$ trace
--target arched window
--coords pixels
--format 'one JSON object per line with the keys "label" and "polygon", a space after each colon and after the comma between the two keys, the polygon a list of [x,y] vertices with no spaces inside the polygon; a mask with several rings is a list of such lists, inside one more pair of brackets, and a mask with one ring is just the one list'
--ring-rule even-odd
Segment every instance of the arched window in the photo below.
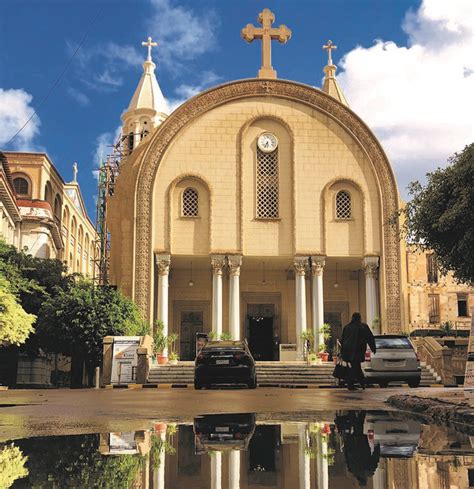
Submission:
{"label": "arched window", "polygon": [[351,195],[347,190],[342,190],[337,193],[336,198],[336,219],[352,219],[352,206]]}
{"label": "arched window", "polygon": [[270,152],[263,152],[257,145],[256,186],[257,186],[256,213],[257,218],[262,219],[273,219],[279,217],[279,171],[278,148]]}
{"label": "arched window", "polygon": [[198,192],[193,188],[189,187],[184,190],[182,197],[182,213],[183,217],[197,217],[199,209],[199,199]]}
{"label": "arched window", "polygon": [[52,204],[52,191],[50,182],[48,181],[45,186],[44,193],[44,200]]}
{"label": "arched window", "polygon": [[21,177],[18,177],[13,180],[15,190],[18,196],[28,196],[29,194],[29,183],[25,178]]}

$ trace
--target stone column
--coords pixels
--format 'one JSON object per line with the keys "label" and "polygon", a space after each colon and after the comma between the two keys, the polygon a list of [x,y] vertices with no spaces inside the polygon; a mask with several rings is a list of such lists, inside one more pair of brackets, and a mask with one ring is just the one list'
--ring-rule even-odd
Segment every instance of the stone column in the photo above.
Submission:
{"label": "stone column", "polygon": [[222,489],[222,452],[216,452],[211,455],[211,489]]}
{"label": "stone column", "polygon": [[[153,467],[153,487],[157,489],[165,489],[165,451],[161,449],[158,455],[157,467]],[[166,433],[162,433],[158,436],[160,436],[162,441],[164,442],[166,438]]]}
{"label": "stone column", "polygon": [[315,352],[319,352],[319,345],[323,343],[323,339],[320,333],[320,329],[324,322],[324,309],[323,286],[323,271],[325,264],[325,256],[311,256],[311,263],[312,285],[312,322],[314,338],[314,346]]}
{"label": "stone column", "polygon": [[216,333],[219,337],[222,333],[222,316],[223,312],[222,301],[222,281],[223,269],[225,265],[225,257],[222,255],[215,255],[211,257],[211,263],[213,282],[212,311],[212,331]]}
{"label": "stone column", "polygon": [[231,335],[233,340],[240,340],[240,269],[242,262],[242,256],[228,256],[229,278],[229,326]]}
{"label": "stone column", "polygon": [[298,439],[299,457],[298,455],[299,467],[299,489],[311,489],[310,457],[305,450],[307,446],[306,439],[306,424],[301,424],[299,427]]}
{"label": "stone column", "polygon": [[[168,294],[169,282],[170,254],[160,254],[156,256],[156,262],[158,273],[157,302],[157,318],[155,319],[162,321],[164,325],[164,334],[168,336]],[[164,353],[167,354],[167,349]]]}
{"label": "stone column", "polygon": [[295,290],[296,328],[297,360],[303,360],[303,341],[301,338],[302,331],[306,329],[306,306],[305,275],[307,264],[307,257],[295,257],[294,261],[295,275]]}
{"label": "stone column", "polygon": [[[377,273],[379,265],[379,257],[375,256],[366,256],[363,260],[363,266],[365,274],[366,298],[366,322],[372,330],[372,324],[374,319],[379,316],[378,310],[377,279]],[[374,334],[380,334],[380,331],[373,331]]]}
{"label": "stone column", "polygon": [[240,450],[232,450],[229,454],[229,489],[240,489]]}

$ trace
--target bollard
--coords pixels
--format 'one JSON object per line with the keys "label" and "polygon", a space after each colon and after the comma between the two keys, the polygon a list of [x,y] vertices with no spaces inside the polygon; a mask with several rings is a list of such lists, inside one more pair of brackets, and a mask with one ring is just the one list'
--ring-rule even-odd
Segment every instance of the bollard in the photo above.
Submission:
{"label": "bollard", "polygon": [[99,389],[100,387],[100,367],[96,367],[95,370],[95,389]]}

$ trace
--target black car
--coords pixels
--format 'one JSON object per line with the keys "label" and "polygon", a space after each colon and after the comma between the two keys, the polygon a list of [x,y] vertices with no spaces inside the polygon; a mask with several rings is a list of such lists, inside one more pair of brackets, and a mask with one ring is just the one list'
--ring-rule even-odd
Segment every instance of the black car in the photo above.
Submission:
{"label": "black car", "polygon": [[239,413],[239,414],[206,415],[195,418],[194,422],[195,444],[195,450],[196,454],[212,451],[247,450],[251,438],[255,430],[256,419],[254,414]]}
{"label": "black car", "polygon": [[195,390],[210,386],[214,384],[245,384],[251,389],[256,388],[257,384],[256,369],[255,362],[251,354],[246,341],[209,341],[199,352],[195,360],[194,381]]}

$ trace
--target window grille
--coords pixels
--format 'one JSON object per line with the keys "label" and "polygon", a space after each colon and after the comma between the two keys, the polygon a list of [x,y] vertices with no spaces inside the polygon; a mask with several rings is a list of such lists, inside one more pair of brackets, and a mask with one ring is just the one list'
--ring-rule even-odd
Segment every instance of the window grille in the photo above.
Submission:
{"label": "window grille", "polygon": [[436,256],[434,254],[430,254],[428,255],[427,256],[427,279],[429,283],[437,283],[438,281],[438,273]]}
{"label": "window grille", "polygon": [[265,153],[257,147],[257,177],[256,181],[257,185],[257,218],[262,219],[270,219],[279,217],[279,173],[278,148],[269,153]]}
{"label": "window grille", "polygon": [[199,209],[199,200],[198,193],[195,189],[191,188],[187,188],[183,193],[182,200],[182,215],[185,217],[197,217]]}
{"label": "window grille", "polygon": [[28,195],[29,193],[29,186],[28,181],[24,178],[19,177],[14,179],[14,186],[15,190],[18,195]]}
{"label": "window grille", "polygon": [[352,208],[351,197],[350,193],[344,190],[342,190],[337,193],[336,198],[336,219],[350,219],[352,216]]}
{"label": "window grille", "polygon": [[438,323],[440,322],[439,305],[439,295],[437,294],[431,294],[428,296],[429,300],[429,321],[431,324]]}
{"label": "window grille", "polygon": [[467,295],[461,294],[457,296],[458,313],[458,317],[467,317],[469,316],[468,311],[468,300]]}

